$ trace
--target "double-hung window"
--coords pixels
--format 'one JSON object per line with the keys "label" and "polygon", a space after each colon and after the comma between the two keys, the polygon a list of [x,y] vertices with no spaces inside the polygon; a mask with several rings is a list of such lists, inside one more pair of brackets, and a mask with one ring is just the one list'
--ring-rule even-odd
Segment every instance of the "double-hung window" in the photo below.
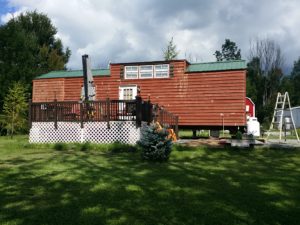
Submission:
{"label": "double-hung window", "polygon": [[151,65],[141,65],[139,68],[139,74],[140,78],[153,78],[153,66]]}
{"label": "double-hung window", "polygon": [[138,77],[138,66],[126,66],[125,69],[125,79],[137,79]]}
{"label": "double-hung window", "polygon": [[155,65],[154,68],[154,77],[157,78],[164,78],[169,77],[169,65],[167,64],[161,64],[159,65]]}

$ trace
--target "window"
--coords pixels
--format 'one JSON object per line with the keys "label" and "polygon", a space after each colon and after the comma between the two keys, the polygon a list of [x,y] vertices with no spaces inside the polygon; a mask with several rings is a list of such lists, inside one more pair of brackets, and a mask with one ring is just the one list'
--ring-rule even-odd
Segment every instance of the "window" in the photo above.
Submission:
{"label": "window", "polygon": [[162,78],[169,77],[169,65],[167,64],[162,64],[160,65],[155,65],[155,69],[153,70],[155,70],[154,77],[157,78]]}
{"label": "window", "polygon": [[119,99],[122,100],[131,100],[135,99],[135,98],[137,94],[137,86],[135,85],[126,85],[124,86],[120,86],[119,89]]}
{"label": "window", "polygon": [[139,72],[140,78],[152,78],[153,76],[153,66],[151,65],[144,65],[139,67]]}
{"label": "window", "polygon": [[133,89],[129,88],[128,89],[124,89],[123,91],[124,95],[124,100],[132,100],[133,98]]}
{"label": "window", "polygon": [[125,69],[125,79],[137,79],[138,77],[138,66],[126,66]]}
{"label": "window", "polygon": [[150,65],[130,66],[125,66],[125,79],[136,79],[141,78],[139,79],[152,78],[168,78],[169,76],[169,64],[160,64],[156,65]]}

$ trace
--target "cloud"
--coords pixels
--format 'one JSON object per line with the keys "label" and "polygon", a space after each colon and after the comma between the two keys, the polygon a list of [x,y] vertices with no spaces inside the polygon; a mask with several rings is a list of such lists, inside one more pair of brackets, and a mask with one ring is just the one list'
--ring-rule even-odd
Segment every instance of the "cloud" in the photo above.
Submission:
{"label": "cloud", "polygon": [[27,7],[20,7],[20,9],[10,12],[4,13],[6,14],[1,15],[0,20],[0,24],[4,24],[8,22],[11,19],[18,16],[23,12],[25,12],[29,10]]}
{"label": "cloud", "polygon": [[[248,58],[249,40],[258,37],[268,37],[273,39],[281,46],[286,59],[286,64],[290,67],[300,54],[300,43],[298,39],[300,35],[300,16],[298,12],[300,8],[300,1],[294,0],[287,1],[275,0],[254,1],[242,0],[213,0],[209,1],[189,0],[175,0],[171,1],[165,0],[121,0],[117,1],[103,0],[74,0],[70,1],[52,0],[9,0],[8,5],[16,9],[15,15],[28,10],[35,10],[47,14],[58,29],[58,37],[62,39],[64,45],[70,47],[72,54],[68,67],[73,69],[81,68],[81,54],[87,54],[91,56],[94,67],[106,67],[109,62],[156,60],[162,59],[162,51],[172,36],[180,53],[178,58],[187,58],[200,61],[214,61],[214,53],[224,42],[225,38],[229,38],[237,43],[242,50],[243,58]],[[12,16],[8,13],[1,16],[1,22],[7,22]]]}

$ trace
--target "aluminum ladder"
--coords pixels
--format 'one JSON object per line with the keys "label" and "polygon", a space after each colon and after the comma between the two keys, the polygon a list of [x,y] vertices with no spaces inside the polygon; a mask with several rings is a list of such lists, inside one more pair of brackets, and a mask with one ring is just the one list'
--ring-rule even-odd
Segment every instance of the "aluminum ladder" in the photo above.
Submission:
{"label": "aluminum ladder", "polygon": [[267,139],[268,139],[272,129],[279,129],[279,140],[281,143],[282,137],[283,121],[284,111],[285,109],[289,110],[292,123],[297,139],[298,143],[299,142],[299,138],[295,125],[291,108],[290,100],[288,92],[285,92],[284,95],[280,93],[277,94],[277,97],[274,110],[272,121],[268,132]]}

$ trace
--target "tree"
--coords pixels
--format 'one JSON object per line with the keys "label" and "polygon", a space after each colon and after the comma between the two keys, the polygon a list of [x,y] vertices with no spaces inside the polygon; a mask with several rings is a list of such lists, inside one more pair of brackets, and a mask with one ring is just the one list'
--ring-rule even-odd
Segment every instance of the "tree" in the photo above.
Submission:
{"label": "tree", "polygon": [[233,42],[229,39],[225,39],[225,43],[222,46],[222,50],[220,51],[216,50],[214,55],[216,56],[217,61],[221,61],[236,60],[240,60],[241,58],[241,50],[239,49],[238,48],[235,42]]}
{"label": "tree", "polygon": [[168,43],[167,47],[164,51],[164,58],[166,61],[176,59],[176,57],[177,57],[179,53],[176,48],[177,48],[175,44],[174,46],[173,40],[173,36],[170,41]]}
{"label": "tree", "polygon": [[247,73],[246,92],[247,97],[250,97],[254,103],[255,101],[256,105],[260,99],[258,98],[258,94],[260,91],[260,87],[257,86],[257,83],[261,83],[260,79],[261,79],[260,73],[261,75],[260,68],[260,63],[259,58],[253,58],[247,65]]}
{"label": "tree", "polygon": [[283,75],[282,70],[284,59],[281,50],[280,46],[272,40],[267,38],[268,39],[260,39],[262,40],[257,39],[255,42],[250,45],[250,57],[251,59],[255,58],[259,58],[260,76],[264,77],[263,85],[262,101],[263,106],[267,105],[270,101],[276,95],[279,90],[280,82]]}
{"label": "tree", "polygon": [[292,88],[291,99],[292,105],[300,105],[300,56],[297,61],[294,62],[293,71],[292,69],[290,80],[291,78],[291,90]]}
{"label": "tree", "polygon": [[[292,79],[290,75],[287,75],[283,77],[280,83],[280,90],[278,90],[282,93],[288,92],[289,94],[290,99],[291,103],[292,106],[296,104],[295,101],[296,99],[297,101],[297,98],[293,99],[294,95],[295,95],[294,84]],[[298,97],[299,99],[299,96]]]}
{"label": "tree", "polygon": [[172,149],[172,140],[168,137],[169,133],[166,129],[161,127],[158,123],[152,123],[151,125],[146,128],[142,131],[141,139],[138,143],[138,146],[140,146],[142,150],[142,158],[146,160],[155,161],[164,161],[168,160]]}
{"label": "tree", "polygon": [[24,130],[26,126],[26,113],[28,109],[27,98],[26,90],[25,85],[20,82],[15,82],[9,89],[7,94],[4,99],[3,112],[1,116],[1,123],[5,126],[3,127],[7,130],[7,134],[13,137],[13,135],[17,132],[21,130]]}
{"label": "tree", "polygon": [[250,44],[250,62],[247,69],[247,80],[250,84],[247,84],[247,95],[252,97],[256,104],[257,114],[258,120],[266,124],[270,121],[274,107],[277,93],[280,89],[281,82],[283,75],[282,69],[283,65],[283,57],[280,46],[276,44],[273,40],[269,39],[257,39]]}
{"label": "tree", "polygon": [[[52,70],[58,70],[65,69],[71,53],[68,48],[64,49],[61,40],[55,37],[57,30],[52,24],[49,18],[44,14],[35,11],[20,14],[19,16],[11,19],[5,24],[0,26],[0,102],[3,102],[3,99],[7,92],[10,85],[16,81],[21,81],[26,85],[30,85],[33,78],[43,73],[46,73]],[[28,92],[32,91],[29,87]]]}

